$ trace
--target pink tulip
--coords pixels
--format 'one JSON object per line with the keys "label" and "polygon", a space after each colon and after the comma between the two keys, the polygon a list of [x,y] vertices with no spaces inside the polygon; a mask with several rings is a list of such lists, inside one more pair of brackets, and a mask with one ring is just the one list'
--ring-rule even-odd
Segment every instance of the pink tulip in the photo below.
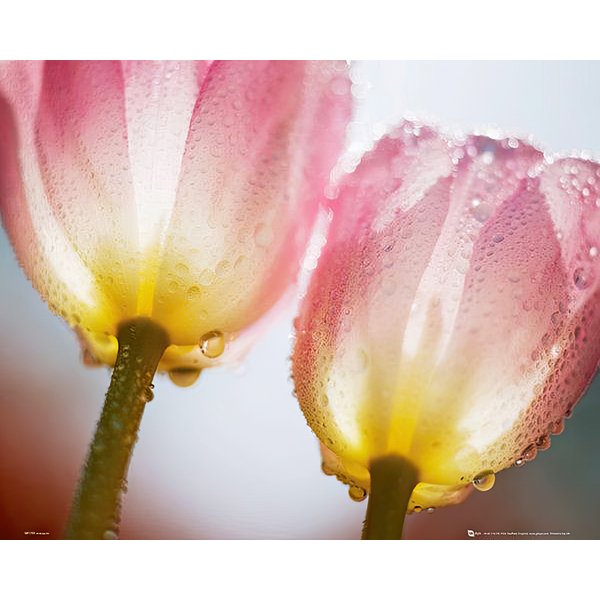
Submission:
{"label": "pink tulip", "polygon": [[349,84],[344,62],[91,62],[4,63],[0,68],[0,206],[3,222],[26,274],[53,310],[78,330],[94,360],[113,365],[117,350],[116,334],[119,324],[138,316],[149,317],[165,330],[171,344],[160,362],[160,370],[210,367],[228,344],[264,316],[283,295],[296,276],[331,169],[340,150],[350,110]]}
{"label": "pink tulip", "polygon": [[461,501],[473,487],[489,490],[498,471],[534,459],[536,452],[550,446],[550,435],[562,432],[562,421],[585,391],[597,369],[600,353],[600,164],[581,158],[545,159],[542,153],[524,141],[473,136],[451,140],[430,128],[406,121],[378,144],[341,183],[327,243],[296,321],[297,339],[292,363],[297,395],[308,422],[324,445],[324,470],[350,483],[353,497],[361,499],[370,486],[372,464],[387,456],[397,456],[414,468],[416,484],[407,509],[415,512]]}

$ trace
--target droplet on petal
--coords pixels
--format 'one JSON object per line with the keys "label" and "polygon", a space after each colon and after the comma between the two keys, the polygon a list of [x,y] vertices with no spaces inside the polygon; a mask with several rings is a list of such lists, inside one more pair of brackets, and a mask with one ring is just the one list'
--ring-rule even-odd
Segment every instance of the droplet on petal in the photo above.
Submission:
{"label": "droplet on petal", "polygon": [[589,280],[584,269],[580,267],[575,270],[573,276],[573,281],[575,285],[578,289],[583,289],[587,288],[589,284]]}
{"label": "droplet on petal", "polygon": [[541,435],[536,442],[537,449],[543,451],[548,449],[551,445],[551,440],[549,436],[547,435]]}
{"label": "droplet on petal", "polygon": [[81,359],[84,366],[93,368],[103,366],[102,362],[96,358],[88,348],[83,348],[81,355]]}
{"label": "droplet on petal", "polygon": [[205,334],[201,337],[199,345],[203,355],[209,358],[216,358],[223,354],[225,347],[225,339],[223,333],[217,330],[215,330]]}
{"label": "droplet on petal", "polygon": [[534,460],[537,454],[537,448],[536,444],[530,444],[525,450],[523,453],[522,458],[527,462]]}
{"label": "droplet on petal", "polygon": [[495,475],[493,471],[489,470],[481,473],[476,476],[473,480],[473,486],[479,491],[485,492],[490,490],[494,486],[495,480]]}
{"label": "droplet on petal", "polygon": [[180,387],[188,387],[195,383],[199,377],[201,372],[199,369],[187,368],[180,368],[176,369],[169,370],[169,377],[174,384]]}
{"label": "droplet on petal", "polygon": [[367,495],[366,490],[358,486],[353,485],[349,487],[348,494],[352,500],[358,502],[364,501]]}
{"label": "droplet on petal", "polygon": [[471,212],[473,216],[478,222],[483,223],[490,217],[492,210],[489,204],[483,202],[478,198],[474,198],[471,203]]}
{"label": "droplet on petal", "polygon": [[321,465],[321,469],[323,473],[327,476],[331,476],[335,475],[335,471],[329,467],[325,461],[323,461]]}

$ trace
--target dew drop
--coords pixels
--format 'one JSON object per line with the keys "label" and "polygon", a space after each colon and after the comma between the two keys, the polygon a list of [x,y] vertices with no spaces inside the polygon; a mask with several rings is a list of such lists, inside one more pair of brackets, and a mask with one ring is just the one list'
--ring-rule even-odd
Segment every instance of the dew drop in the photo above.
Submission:
{"label": "dew drop", "polygon": [[495,475],[493,471],[489,470],[483,472],[479,474],[473,479],[472,483],[476,490],[484,492],[489,491],[494,486],[495,480]]}
{"label": "dew drop", "polygon": [[598,256],[598,249],[596,246],[592,246],[589,250],[589,256],[592,258],[594,258]]}
{"label": "dew drop", "polygon": [[351,499],[356,502],[361,502],[366,499],[367,494],[364,489],[360,487],[352,484],[349,488],[348,493]]}
{"label": "dew drop", "polygon": [[107,530],[103,532],[103,539],[108,540],[115,540],[119,539],[117,534],[114,530],[110,529]]}
{"label": "dew drop", "polygon": [[548,449],[551,445],[551,440],[549,436],[547,435],[541,435],[536,441],[536,443],[537,449],[543,451]]}
{"label": "dew drop", "polygon": [[489,165],[493,163],[494,159],[494,154],[492,151],[486,150],[481,155],[482,161],[485,165]]}
{"label": "dew drop", "polygon": [[254,239],[257,246],[262,248],[269,247],[272,243],[274,239],[274,235],[272,230],[262,223],[261,225],[257,226],[254,233]]}
{"label": "dew drop", "polygon": [[413,509],[414,512],[416,513],[420,513],[422,511],[422,507],[418,505],[416,505]]}
{"label": "dew drop", "polygon": [[435,507],[428,507],[426,510],[427,513],[430,514],[434,513],[435,511]]}
{"label": "dew drop", "polygon": [[180,368],[176,369],[169,370],[169,377],[174,384],[180,387],[188,387],[195,383],[199,377],[201,372],[199,369],[187,368]]}
{"label": "dew drop", "polygon": [[488,203],[483,202],[478,198],[472,200],[471,205],[471,212],[473,216],[478,222],[483,223],[490,217],[491,213],[491,208]]}
{"label": "dew drop", "polygon": [[214,282],[215,275],[214,271],[208,269],[204,269],[200,274],[198,278],[198,283],[203,286],[209,286]]}
{"label": "dew drop", "polygon": [[525,450],[523,453],[522,458],[527,462],[534,460],[537,454],[537,447],[535,443],[534,444],[530,444]]}
{"label": "dew drop", "polygon": [[225,338],[222,332],[214,330],[203,335],[200,339],[199,345],[203,355],[209,358],[217,358],[223,354],[225,347]]}
{"label": "dew drop", "polygon": [[335,471],[331,468],[323,461],[321,464],[321,469],[323,473],[327,476],[331,476],[335,475]]}
{"label": "dew drop", "polygon": [[98,367],[103,365],[100,360],[96,358],[88,348],[84,348],[82,351],[81,356],[82,363],[87,367]]}
{"label": "dew drop", "polygon": [[514,463],[516,467],[520,467],[524,465],[525,464],[525,460],[522,458],[518,458]]}
{"label": "dew drop", "polygon": [[551,424],[549,430],[552,435],[557,435],[561,434],[564,430],[564,423],[562,419],[561,419]]}
{"label": "dew drop", "polygon": [[589,286],[589,281],[584,269],[580,267],[575,270],[573,274],[573,281],[575,285],[578,289],[584,289]]}

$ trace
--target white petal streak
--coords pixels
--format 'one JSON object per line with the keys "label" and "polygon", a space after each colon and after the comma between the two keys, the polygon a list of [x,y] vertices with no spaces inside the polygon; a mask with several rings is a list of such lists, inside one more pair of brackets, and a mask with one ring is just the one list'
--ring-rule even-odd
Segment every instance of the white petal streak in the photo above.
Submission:
{"label": "white petal streak", "polygon": [[198,66],[193,62],[158,62],[151,64],[145,62],[127,61],[123,63],[130,163],[137,211],[139,238],[139,249],[143,252],[156,242],[162,245],[175,199],[180,169],[191,116],[198,93]]}

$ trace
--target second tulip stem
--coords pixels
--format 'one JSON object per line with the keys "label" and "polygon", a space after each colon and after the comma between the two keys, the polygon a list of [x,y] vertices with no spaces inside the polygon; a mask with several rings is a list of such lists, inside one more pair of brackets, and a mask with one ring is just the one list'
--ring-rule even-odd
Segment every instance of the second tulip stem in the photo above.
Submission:
{"label": "second tulip stem", "polygon": [[117,537],[118,525],[120,517],[120,504],[129,464],[146,402],[152,397],[150,386],[159,362],[169,342],[167,335],[160,326],[146,318],[138,318],[121,325],[117,336],[119,347],[110,385],[102,412],[86,461],[69,519],[66,535],[67,539],[100,539]]}
{"label": "second tulip stem", "polygon": [[402,456],[390,455],[375,459],[370,466],[371,485],[366,516],[362,535],[362,539],[401,539],[405,515],[412,492],[418,482],[416,468]]}

